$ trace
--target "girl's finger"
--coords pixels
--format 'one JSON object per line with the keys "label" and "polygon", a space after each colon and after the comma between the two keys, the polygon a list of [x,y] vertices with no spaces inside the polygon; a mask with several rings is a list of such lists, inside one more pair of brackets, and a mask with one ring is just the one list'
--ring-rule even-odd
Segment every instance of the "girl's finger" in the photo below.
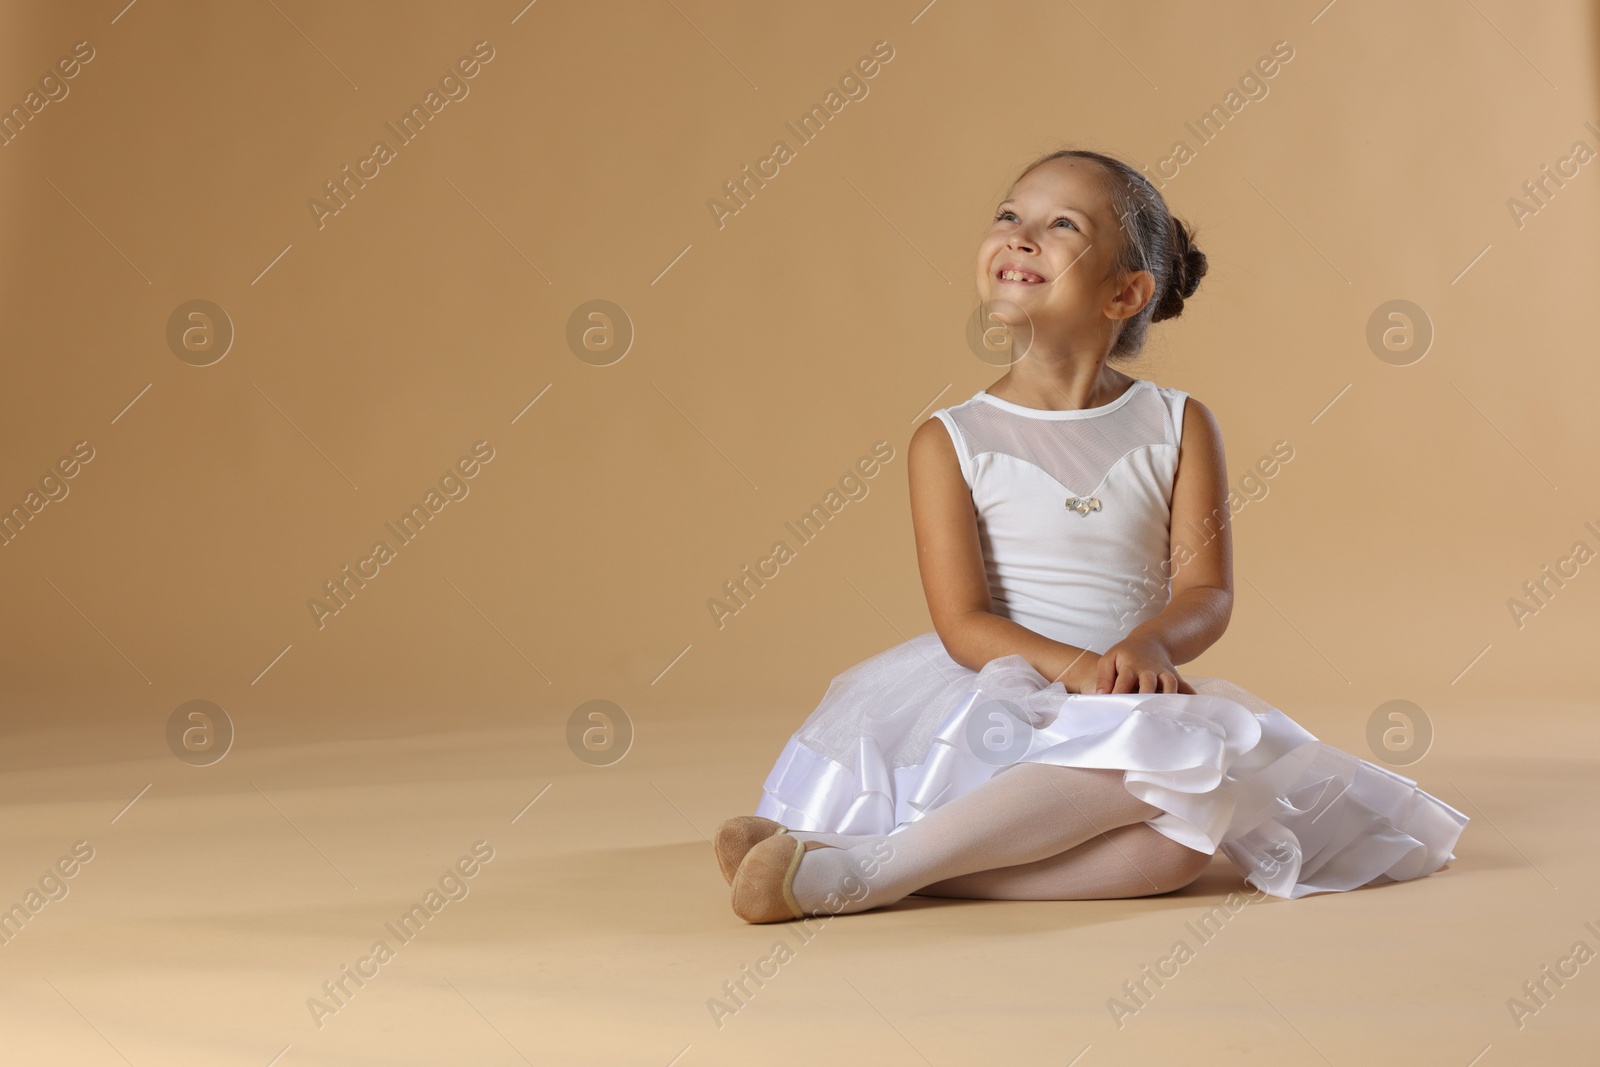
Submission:
{"label": "girl's finger", "polygon": [[1160,692],[1165,693],[1174,693],[1178,691],[1178,680],[1176,676],[1173,672],[1164,671],[1159,674],[1160,684]]}
{"label": "girl's finger", "polygon": [[1099,662],[1094,686],[1092,691],[1097,694],[1111,693],[1116,677],[1116,665],[1115,656],[1108,656],[1102,657]]}
{"label": "girl's finger", "polygon": [[1155,670],[1141,669],[1138,675],[1139,682],[1138,693],[1154,693],[1159,691],[1158,679]]}
{"label": "girl's finger", "polygon": [[1138,682],[1136,674],[1127,668],[1120,668],[1113,686],[1110,691],[1116,694],[1124,694],[1134,692],[1137,688]]}

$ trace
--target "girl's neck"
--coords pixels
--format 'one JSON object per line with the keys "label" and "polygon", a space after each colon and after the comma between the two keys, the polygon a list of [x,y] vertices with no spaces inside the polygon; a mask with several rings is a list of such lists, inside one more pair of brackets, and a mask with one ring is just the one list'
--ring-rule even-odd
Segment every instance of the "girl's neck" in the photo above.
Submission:
{"label": "girl's neck", "polygon": [[1104,406],[1121,396],[1136,379],[1107,366],[1104,356],[1083,359],[1070,355],[1053,358],[1044,356],[1034,350],[1011,367],[1003,377],[985,390],[989,395],[1027,407],[1045,410],[1076,410]]}

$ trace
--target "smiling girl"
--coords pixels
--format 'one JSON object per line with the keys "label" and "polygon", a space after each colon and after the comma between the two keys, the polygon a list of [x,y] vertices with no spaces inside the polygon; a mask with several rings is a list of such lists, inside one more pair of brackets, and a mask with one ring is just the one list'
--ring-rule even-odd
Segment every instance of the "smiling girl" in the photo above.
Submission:
{"label": "smiling girl", "polygon": [[[1223,635],[1234,603],[1227,478],[1220,430],[1210,410],[1192,397],[1110,366],[1138,354],[1150,324],[1179,315],[1206,272],[1206,258],[1151,184],[1127,163],[1099,153],[1066,149],[1038,159],[1016,179],[978,248],[976,282],[982,304],[1026,349],[1001,378],[963,403],[936,411],[909,442],[911,505],[919,568],[934,628],[838,675],[768,774],[756,814],[725,821],[714,845],[737,914],[750,923],[868,910],[918,895],[993,899],[1091,899],[1165,894],[1192,883],[1219,849],[1261,891],[1287,898],[1425,876],[1448,862],[1467,817],[1395,773],[1327,745],[1256,696],[1223,680],[1178,673]],[[1214,532],[1191,545],[1173,542],[1177,529]]]}

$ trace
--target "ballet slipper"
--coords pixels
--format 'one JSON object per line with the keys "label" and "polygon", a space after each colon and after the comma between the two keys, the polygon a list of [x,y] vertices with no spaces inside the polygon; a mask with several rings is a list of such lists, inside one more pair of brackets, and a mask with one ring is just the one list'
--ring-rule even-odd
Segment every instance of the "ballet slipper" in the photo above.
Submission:
{"label": "ballet slipper", "polygon": [[714,839],[714,852],[725,882],[732,886],[735,874],[743,858],[753,846],[771,836],[786,833],[788,828],[772,820],[757,816],[738,816],[725,821],[719,826]]}
{"label": "ballet slipper", "polygon": [[786,834],[775,834],[751,847],[738,867],[732,883],[731,904],[735,913],[748,923],[772,923],[805,917],[793,894],[793,880],[803,853],[813,849],[834,847],[819,841],[805,841]]}

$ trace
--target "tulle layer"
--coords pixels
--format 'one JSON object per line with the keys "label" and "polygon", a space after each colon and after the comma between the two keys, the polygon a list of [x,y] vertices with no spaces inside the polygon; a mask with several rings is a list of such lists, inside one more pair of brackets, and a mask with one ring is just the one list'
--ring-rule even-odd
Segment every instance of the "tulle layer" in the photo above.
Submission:
{"label": "tulle layer", "polygon": [[835,678],[822,702],[785,746],[767,779],[756,812],[795,829],[851,834],[892,834],[1016,762],[1122,769],[1129,792],[1161,810],[1148,824],[1175,841],[1210,855],[1220,850],[1250,882],[1271,895],[1288,898],[1421,877],[1449,862],[1468,816],[1418,788],[1415,781],[1323,743],[1280,711],[1224,679],[1188,677],[1197,695],[1076,695],[1045,679],[1020,656],[1000,657],[975,672],[954,662],[931,631],[874,656]]}

